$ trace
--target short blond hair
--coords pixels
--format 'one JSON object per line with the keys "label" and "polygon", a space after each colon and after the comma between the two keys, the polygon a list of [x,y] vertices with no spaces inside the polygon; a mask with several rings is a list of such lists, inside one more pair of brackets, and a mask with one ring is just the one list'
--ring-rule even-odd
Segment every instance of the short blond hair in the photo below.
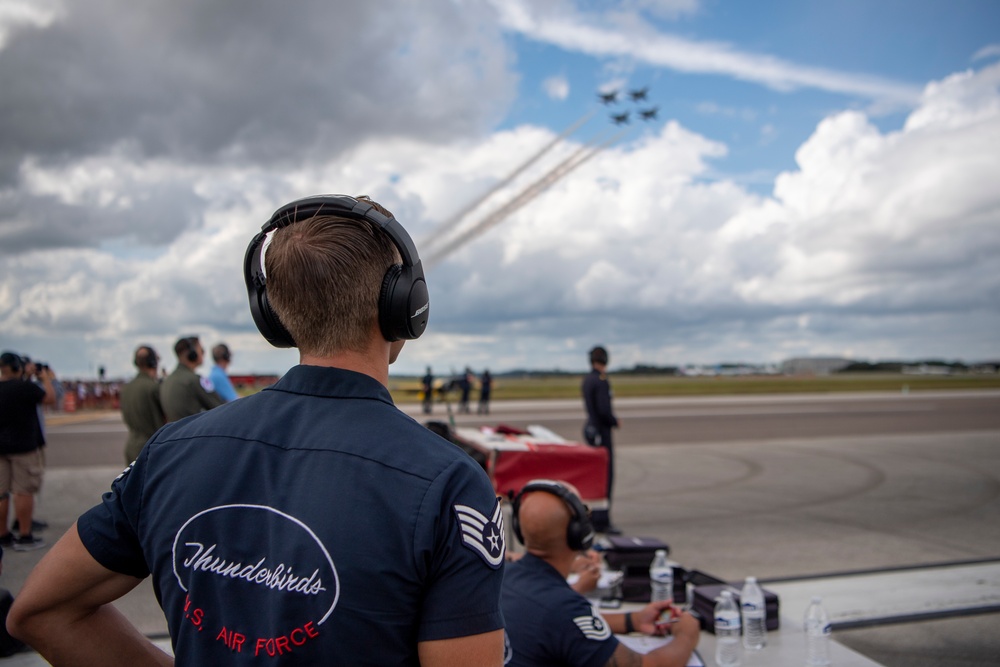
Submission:
{"label": "short blond hair", "polygon": [[[281,323],[289,330],[300,352],[323,357],[343,351],[363,351],[369,345],[372,332],[378,328],[378,301],[385,273],[392,265],[400,263],[400,255],[388,235],[369,222],[328,215],[319,215],[275,230],[264,258],[268,298]],[[392,214],[377,206],[386,215]]]}

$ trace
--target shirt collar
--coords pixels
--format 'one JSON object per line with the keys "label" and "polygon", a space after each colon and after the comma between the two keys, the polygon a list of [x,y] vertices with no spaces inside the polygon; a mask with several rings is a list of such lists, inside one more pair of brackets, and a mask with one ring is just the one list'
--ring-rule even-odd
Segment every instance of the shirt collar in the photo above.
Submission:
{"label": "shirt collar", "polygon": [[302,365],[293,366],[275,385],[267,389],[292,393],[335,398],[350,398],[379,400],[390,405],[394,405],[390,394],[386,387],[370,376],[356,372],[337,368]]}

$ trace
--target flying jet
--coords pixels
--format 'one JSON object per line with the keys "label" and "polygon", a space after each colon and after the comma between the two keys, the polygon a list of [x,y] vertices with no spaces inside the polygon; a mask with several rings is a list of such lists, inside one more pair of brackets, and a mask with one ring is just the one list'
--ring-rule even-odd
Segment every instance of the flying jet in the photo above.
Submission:
{"label": "flying jet", "polygon": [[640,89],[635,89],[630,91],[629,95],[632,101],[636,102],[648,99],[647,98],[647,94],[649,89],[648,86]]}
{"label": "flying jet", "polygon": [[625,112],[620,114],[611,114],[611,119],[616,125],[629,124],[629,112]]}
{"label": "flying jet", "polygon": [[643,121],[653,120],[657,118],[658,107],[653,107],[651,108],[638,111]]}
{"label": "flying jet", "polygon": [[613,90],[606,92],[598,92],[598,95],[601,102],[606,105],[609,104],[617,103],[618,90]]}

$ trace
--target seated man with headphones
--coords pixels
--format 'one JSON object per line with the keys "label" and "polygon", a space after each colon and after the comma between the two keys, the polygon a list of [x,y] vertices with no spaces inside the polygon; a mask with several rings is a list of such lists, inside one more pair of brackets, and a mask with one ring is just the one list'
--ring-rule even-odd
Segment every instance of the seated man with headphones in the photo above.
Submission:
{"label": "seated man with headphones", "polygon": [[[526,554],[516,562],[507,565],[502,598],[507,638],[506,667],[539,667],[555,665],[573,665],[577,667],[632,666],[655,667],[684,667],[697,644],[700,630],[697,620],[688,613],[672,610],[670,602],[652,602],[638,612],[601,615],[583,596],[571,589],[566,579],[574,560],[593,543],[594,533],[588,510],[570,485],[552,480],[534,480],[525,485],[513,502],[513,532],[526,548]],[[651,634],[673,633],[673,641],[643,656],[617,641],[614,635],[635,631]],[[659,630],[655,622],[664,610],[670,610],[673,622]]]}
{"label": "seated man with headphones", "polygon": [[408,234],[389,212],[368,199],[331,195],[298,200],[279,209],[250,242],[243,264],[252,317],[264,337],[277,347],[297,346],[300,360],[272,387],[160,429],[96,507],[86,512],[32,572],[12,610],[8,626],[54,664],[160,665],[173,663],[109,604],[149,576],[166,617],[177,665],[406,665],[428,667],[502,667],[503,623],[500,601],[505,547],[503,513],[485,471],[470,457],[396,408],[387,387],[389,368],[407,340],[418,338],[426,327],[429,301],[420,259]]}

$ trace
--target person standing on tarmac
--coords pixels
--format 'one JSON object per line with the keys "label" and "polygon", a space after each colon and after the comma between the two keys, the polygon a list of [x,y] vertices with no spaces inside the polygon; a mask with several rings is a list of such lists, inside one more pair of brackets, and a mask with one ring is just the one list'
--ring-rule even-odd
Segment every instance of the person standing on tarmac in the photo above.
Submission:
{"label": "person standing on tarmac", "polygon": [[[45,442],[37,410],[39,404],[52,405],[55,401],[55,392],[52,382],[54,374],[48,367],[38,371],[41,386],[22,378],[21,357],[11,352],[4,352],[0,357],[0,523],[0,544],[13,547],[17,551],[28,551],[43,547],[45,542],[33,534],[34,495],[40,489],[44,472],[44,459],[42,451]],[[17,538],[8,530],[7,523],[11,496],[13,498],[17,527],[20,534]]]}
{"label": "person standing on tarmac", "polygon": [[161,403],[168,423],[223,405],[225,401],[215,390],[211,380],[197,376],[196,369],[204,362],[204,351],[197,336],[182,337],[176,342],[174,349],[178,359],[178,366],[162,383],[160,387]]}
{"label": "person standing on tarmac", "polygon": [[126,465],[131,464],[138,456],[143,446],[152,436],[166,422],[161,402],[158,375],[159,358],[154,349],[147,345],[142,345],[136,349],[134,356],[134,364],[138,370],[136,377],[122,387],[120,399],[122,418],[128,429],[124,453]]}
{"label": "person standing on tarmac", "polygon": [[227,371],[232,359],[231,351],[225,343],[219,343],[212,348],[212,355],[214,363],[209,375],[209,379],[214,387],[215,392],[228,402],[236,400],[238,395],[228,375]]}
{"label": "person standing on tarmac", "polygon": [[587,420],[584,426],[584,438],[589,445],[606,448],[608,455],[607,480],[607,499],[608,507],[607,511],[595,510],[594,515],[594,524],[597,531],[611,534],[620,534],[621,531],[612,525],[611,517],[612,494],[614,478],[614,452],[612,438],[612,428],[619,428],[619,422],[614,414],[612,406],[612,393],[606,371],[609,357],[606,348],[597,345],[589,353],[591,371],[584,378],[581,389],[587,415]]}
{"label": "person standing on tarmac", "polygon": [[[388,390],[389,369],[407,341],[419,337],[426,327],[429,302],[422,266],[411,238],[390,213],[367,198],[328,195],[295,201],[277,210],[248,246],[243,269],[254,321],[265,338],[278,347],[298,347],[299,361],[274,386],[162,428],[94,508],[83,514],[28,577],[8,615],[8,628],[53,664],[128,665],[283,665],[449,667],[502,667],[504,619],[500,607],[505,547],[502,510],[486,472],[468,455],[397,409]],[[164,654],[111,605],[149,576],[167,622],[175,657]]]}

